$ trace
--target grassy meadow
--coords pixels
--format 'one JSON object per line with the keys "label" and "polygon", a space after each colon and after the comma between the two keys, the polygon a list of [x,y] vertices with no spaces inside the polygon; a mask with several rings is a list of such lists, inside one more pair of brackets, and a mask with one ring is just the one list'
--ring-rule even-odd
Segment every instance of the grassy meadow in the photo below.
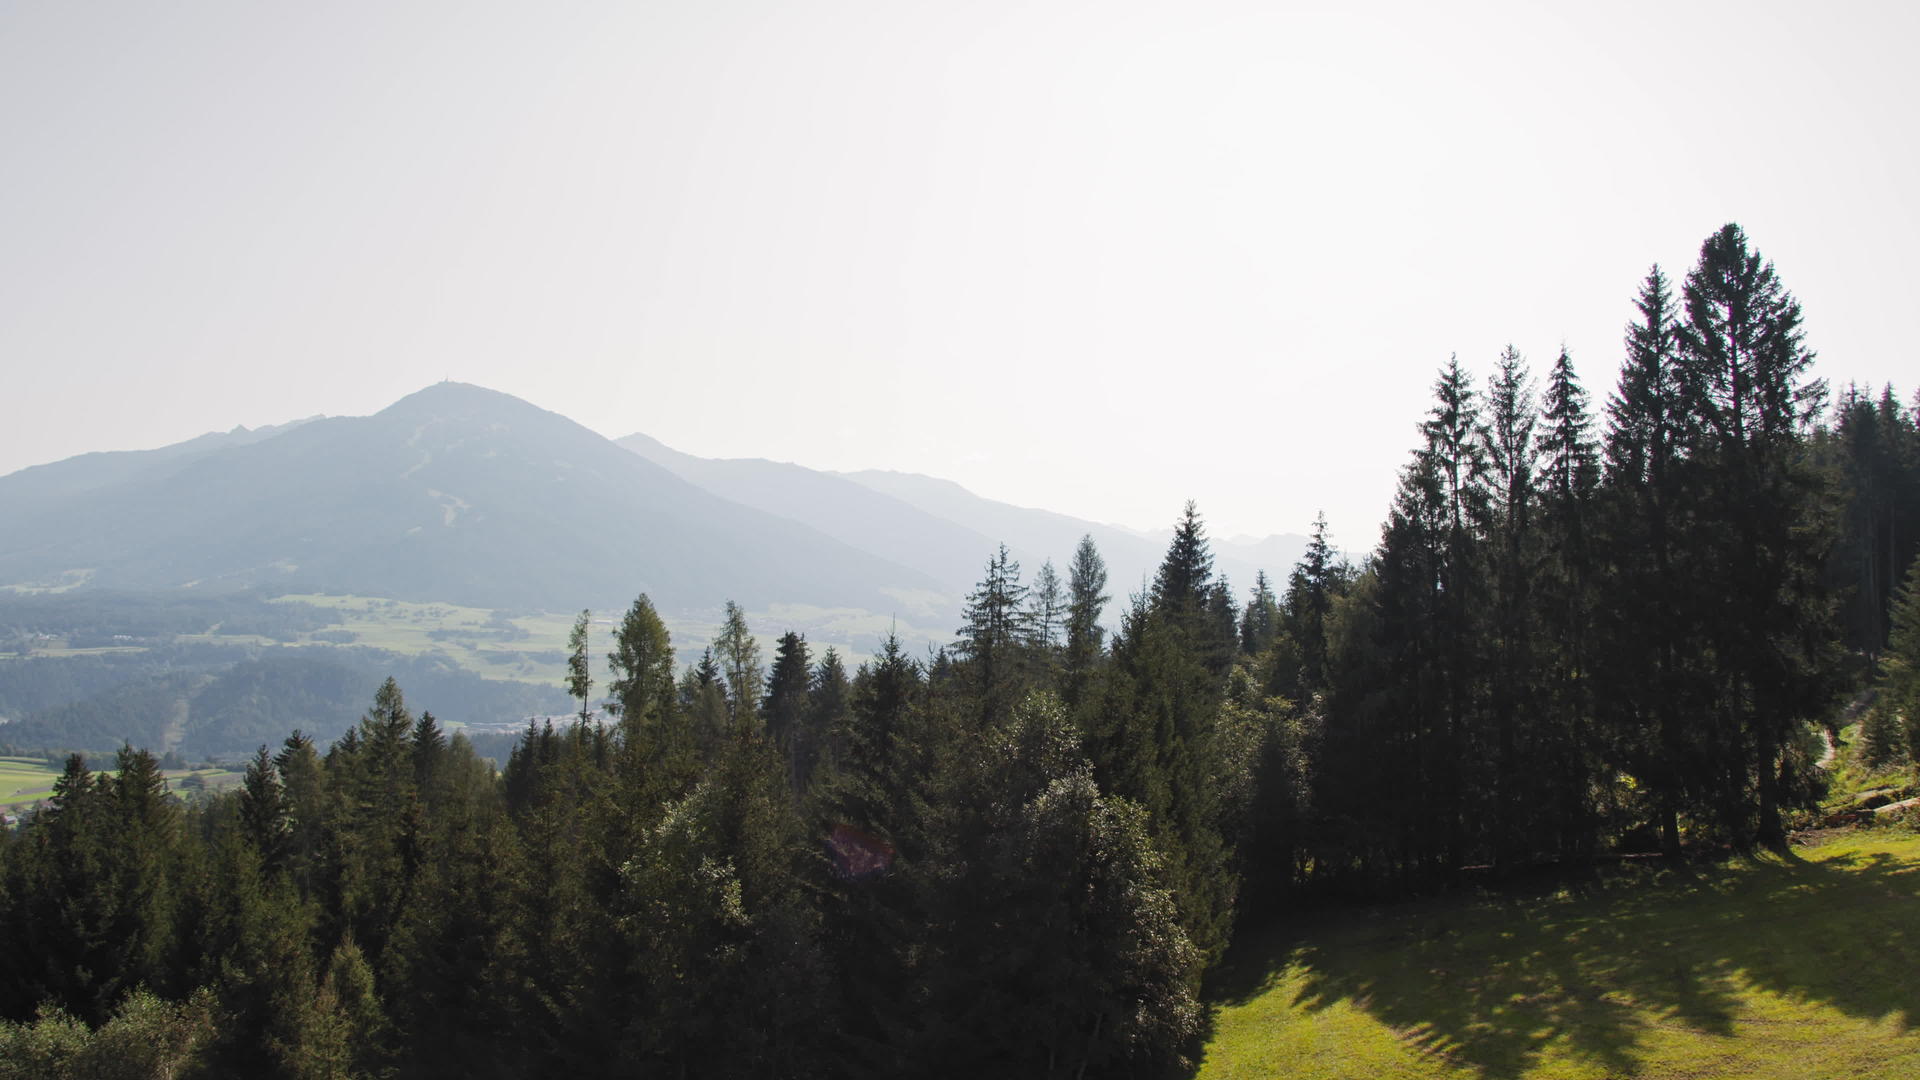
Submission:
{"label": "grassy meadow", "polygon": [[[41,757],[0,757],[0,808],[8,809],[25,808],[47,797],[64,769],[48,765]],[[210,791],[240,783],[244,776],[244,770],[208,768],[192,770],[168,770],[165,774],[170,790],[181,793],[189,778],[196,777]],[[95,770],[112,774],[113,769]]]}
{"label": "grassy meadow", "polygon": [[[358,644],[406,655],[437,654],[481,676],[553,684],[564,676],[564,656],[575,613],[504,614],[487,609],[432,602],[415,602],[351,595],[291,594],[277,597],[275,602],[307,604],[331,613],[337,621],[323,629],[303,635],[304,641]],[[851,639],[877,641],[893,630],[910,639],[921,632],[896,616],[857,609],[778,604],[749,616],[765,660],[770,658],[781,633],[794,628],[813,640],[815,657],[825,648],[817,642]],[[663,617],[682,662],[691,662],[717,631],[721,616],[717,611],[707,621],[669,613]],[[595,610],[590,640],[598,678],[616,626],[625,611]],[[864,650],[837,646],[849,670],[869,656]],[[234,642],[233,635],[210,635],[175,639]]]}
{"label": "grassy meadow", "polygon": [[1850,832],[1790,855],[1684,867],[1630,866],[1569,887],[1376,907],[1243,934],[1210,989],[1214,1022],[1198,1075],[1205,1080],[1260,1077],[1479,1078],[1892,1078],[1920,1076],[1920,877],[1920,837],[1902,829]]}
{"label": "grassy meadow", "polygon": [[278,597],[276,601],[307,604],[335,614],[337,622],[323,630],[305,636],[312,641],[326,642],[330,635],[351,634],[335,642],[367,646],[406,655],[440,654],[455,664],[484,677],[543,683],[556,683],[564,672],[564,661],[540,654],[565,654],[573,616],[544,613],[509,618],[486,609],[433,602],[416,602],[347,595],[300,594]]}

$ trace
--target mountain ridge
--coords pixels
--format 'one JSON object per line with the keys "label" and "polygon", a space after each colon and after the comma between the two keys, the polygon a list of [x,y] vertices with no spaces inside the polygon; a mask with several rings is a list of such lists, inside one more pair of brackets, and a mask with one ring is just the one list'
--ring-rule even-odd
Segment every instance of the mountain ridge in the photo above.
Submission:
{"label": "mountain ridge", "polygon": [[[137,588],[323,587],[391,597],[546,610],[622,606],[641,591],[673,610],[710,609],[729,597],[758,610],[781,604],[899,614],[936,625],[951,621],[999,544],[1005,543],[1030,582],[1045,560],[1063,577],[1081,536],[1092,536],[1109,568],[1110,616],[1127,594],[1149,583],[1171,537],[987,499],[950,480],[895,470],[828,471],[760,458],[709,459],[687,454],[639,432],[611,441],[567,418],[500,391],[447,380],[410,393],[367,417],[325,417],[206,435],[151,450],[82,455],[0,476],[0,586]],[[1306,537],[1280,534],[1253,541],[1214,538],[1215,568],[1243,594],[1260,568],[1277,584],[1305,549]]]}
{"label": "mountain ridge", "polygon": [[17,497],[15,477],[0,478],[0,585],[86,573],[86,584],[129,588],[236,587],[305,583],[401,599],[434,599],[496,607],[621,606],[642,591],[667,607],[705,607],[730,597],[756,607],[772,603],[850,604],[881,611],[894,602],[886,590],[935,590],[936,583],[906,568],[853,550],[807,527],[706,492],[566,418],[505,394],[465,384],[440,383],[408,395],[370,416],[321,418],[243,445],[222,445],[173,465],[167,453],[115,484],[78,491],[50,503]]}

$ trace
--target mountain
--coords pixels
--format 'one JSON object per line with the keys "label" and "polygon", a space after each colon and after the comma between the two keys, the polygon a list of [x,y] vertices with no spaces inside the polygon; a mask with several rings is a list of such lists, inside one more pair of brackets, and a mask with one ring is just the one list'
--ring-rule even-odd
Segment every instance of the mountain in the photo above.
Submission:
{"label": "mountain", "polygon": [[998,541],[985,533],[928,512],[846,477],[791,464],[758,459],[704,459],[675,450],[645,435],[636,433],[617,440],[617,444],[724,498],[804,524],[869,554],[911,567],[939,583],[942,590],[958,598],[970,589]]}
{"label": "mountain", "polygon": [[22,469],[0,479],[0,505],[12,513],[38,511],[82,495],[129,481],[149,471],[169,466],[179,467],[195,459],[227,448],[248,445],[282,433],[321,417],[315,417],[251,429],[241,426],[224,433],[212,432],[166,447],[140,451],[91,452],[52,463]]}
{"label": "mountain", "polygon": [[[997,545],[1005,542],[1028,582],[1047,558],[1063,576],[1082,535],[1092,536],[1109,568],[1109,592],[1118,602],[1150,580],[1172,539],[1172,529],[1149,533],[981,498],[954,482],[918,474],[873,470],[841,474],[759,459],[704,459],[675,450],[642,433],[615,440],[618,444],[708,490],[745,505],[805,523],[852,546],[925,573],[959,596],[972,589]],[[1226,574],[1242,597],[1259,569],[1265,569],[1278,588],[1306,548],[1306,536],[1282,535],[1255,540],[1239,537],[1214,543],[1217,572]],[[1117,618],[1117,603],[1108,613]]]}
{"label": "mountain", "polygon": [[[1092,536],[1108,567],[1110,592],[1118,600],[1149,585],[1173,538],[1172,528],[1146,533],[1125,527],[1092,522],[1049,511],[1019,507],[980,497],[951,481],[916,474],[878,470],[842,474],[849,479],[924,510],[997,537],[1022,561],[1024,570],[1037,569],[1041,558],[1052,558],[1058,571],[1063,573],[1082,534]],[[1243,601],[1259,570],[1265,570],[1277,591],[1308,545],[1307,537],[1287,534],[1255,539],[1212,540],[1216,574],[1226,575],[1238,598]],[[1181,508],[1170,508],[1169,521],[1175,519]]]}
{"label": "mountain", "polygon": [[622,607],[643,590],[667,610],[711,609],[730,597],[755,610],[782,603],[895,610],[908,598],[943,591],[930,576],[848,545],[806,525],[720,497],[562,417],[501,393],[450,381],[424,389],[369,417],[316,419],[254,438],[227,436],[129,456],[92,455],[0,477],[0,585],[75,585],[132,589],[300,587],[508,608]]}

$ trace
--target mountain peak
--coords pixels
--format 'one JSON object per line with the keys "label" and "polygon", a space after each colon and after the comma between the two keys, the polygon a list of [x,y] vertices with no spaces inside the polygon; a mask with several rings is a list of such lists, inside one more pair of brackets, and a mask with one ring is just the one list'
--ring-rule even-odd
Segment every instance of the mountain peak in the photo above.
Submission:
{"label": "mountain peak", "polygon": [[451,409],[465,412],[478,409],[493,410],[512,407],[533,408],[530,404],[512,395],[473,384],[443,380],[401,398],[381,411],[382,414],[403,414],[419,411],[445,411]]}

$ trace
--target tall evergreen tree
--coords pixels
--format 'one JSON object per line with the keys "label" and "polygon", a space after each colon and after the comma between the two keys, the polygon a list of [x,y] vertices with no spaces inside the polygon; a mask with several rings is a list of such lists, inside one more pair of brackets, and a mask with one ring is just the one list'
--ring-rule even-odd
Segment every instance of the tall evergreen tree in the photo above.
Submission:
{"label": "tall evergreen tree", "polygon": [[287,796],[267,747],[263,743],[246,767],[240,798],[240,818],[245,835],[258,854],[263,871],[269,873],[278,868],[286,857],[288,842],[292,829],[292,817]]}
{"label": "tall evergreen tree", "polygon": [[1836,690],[1830,603],[1819,589],[1832,538],[1819,510],[1827,495],[1805,455],[1805,440],[1825,396],[1825,383],[1809,376],[1814,354],[1805,347],[1800,306],[1736,225],[1727,225],[1707,239],[1683,289],[1687,318],[1677,332],[1688,406],[1701,419],[1709,532],[1721,556],[1702,567],[1713,574],[1711,633],[1722,687],[1709,727],[1718,800],[1725,825],[1735,840],[1784,848],[1783,807],[1794,724],[1815,714]]}
{"label": "tall evergreen tree", "polygon": [[1281,673],[1270,689],[1301,700],[1325,688],[1327,677],[1327,623],[1334,602],[1343,590],[1352,573],[1329,544],[1327,522],[1323,511],[1317,514],[1306,550],[1290,574],[1284,602],[1284,624],[1297,652],[1298,673]]}
{"label": "tall evergreen tree", "polygon": [[1004,543],[987,564],[985,577],[968,596],[955,651],[968,665],[977,699],[986,718],[1002,716],[1011,705],[1023,677],[1024,655],[1030,640],[1029,613],[1024,605],[1028,590],[1020,582],[1019,562],[1012,560]]}
{"label": "tall evergreen tree", "polygon": [[1487,556],[1491,606],[1487,619],[1487,706],[1490,716],[1492,765],[1488,831],[1492,857],[1502,863],[1529,858],[1542,842],[1537,834],[1551,827],[1551,816],[1539,812],[1552,804],[1542,783],[1548,762],[1559,755],[1554,729],[1539,723],[1541,667],[1534,592],[1538,576],[1539,538],[1536,523],[1537,413],[1532,379],[1519,353],[1511,344],[1501,353],[1487,391],[1485,438],[1491,499]]}
{"label": "tall evergreen tree", "polygon": [[590,610],[582,610],[576,619],[570,632],[567,683],[569,694],[580,701],[580,717],[584,722],[589,716],[588,699],[591,692],[592,680],[588,653],[590,620]]}
{"label": "tall evergreen tree", "polygon": [[846,755],[852,687],[843,663],[836,649],[829,645],[814,670],[810,683],[808,705],[805,715],[808,743],[818,749],[814,763],[815,772],[830,774],[838,768]]}
{"label": "tall evergreen tree", "polygon": [[725,679],[729,714],[737,728],[751,727],[762,691],[763,677],[758,644],[748,627],[743,609],[732,601],[727,601],[724,624],[714,642],[715,659],[719,662]]}
{"label": "tall evergreen tree", "polygon": [[1245,656],[1257,656],[1269,646],[1280,629],[1281,616],[1279,602],[1264,571],[1257,571],[1254,586],[1240,622],[1240,650]]}
{"label": "tall evergreen tree", "polygon": [[1168,879],[1186,931],[1209,963],[1224,949],[1237,883],[1224,824],[1230,811],[1223,794],[1240,786],[1229,773],[1240,764],[1220,736],[1219,721],[1225,692],[1226,668],[1237,648],[1231,600],[1217,593],[1212,575],[1212,557],[1199,514],[1191,502],[1186,506],[1148,597],[1137,598],[1112,651],[1112,677],[1089,743],[1101,788],[1142,805],[1168,864]]}
{"label": "tall evergreen tree", "polygon": [[1063,681],[1063,697],[1070,708],[1077,708],[1085,696],[1087,685],[1104,651],[1104,631],[1100,622],[1106,602],[1107,569],[1090,535],[1082,535],[1069,568],[1068,600]]}
{"label": "tall evergreen tree", "polygon": [[1594,625],[1599,601],[1595,541],[1599,464],[1587,397],[1574,372],[1568,351],[1563,347],[1550,374],[1544,398],[1539,519],[1543,550],[1536,593],[1544,656],[1542,720],[1552,733],[1553,752],[1543,766],[1547,801],[1558,808],[1553,816],[1563,852],[1574,856],[1589,850],[1595,838],[1595,808],[1590,793],[1599,789],[1605,750],[1596,722]]}
{"label": "tall evergreen tree", "polygon": [[1200,619],[1205,612],[1212,584],[1213,559],[1195,503],[1189,501],[1185,506],[1181,520],[1175,525],[1173,538],[1154,578],[1151,594],[1152,608],[1163,617],[1192,622]]}
{"label": "tall evergreen tree", "polygon": [[811,664],[804,636],[789,630],[778,639],[774,662],[767,678],[766,693],[761,708],[768,737],[785,761],[790,789],[796,797],[803,791],[820,748],[809,739],[812,734],[805,722],[809,703]]}
{"label": "tall evergreen tree", "polygon": [[1679,814],[1703,787],[1707,770],[1701,740],[1687,720],[1705,713],[1711,696],[1705,646],[1697,623],[1702,606],[1691,599],[1702,577],[1694,571],[1700,558],[1691,521],[1698,500],[1691,456],[1698,439],[1698,420],[1689,412],[1678,339],[1680,316],[1666,275],[1655,265],[1643,281],[1635,303],[1639,318],[1626,327],[1626,359],[1608,407],[1600,560],[1609,580],[1610,596],[1595,657],[1613,757],[1650,799],[1663,851],[1679,852]]}
{"label": "tall evergreen tree", "polygon": [[613,678],[608,687],[614,708],[623,718],[623,724],[643,726],[661,719],[671,710],[674,700],[674,658],[667,630],[648,596],[644,593],[637,597],[615,632],[614,649],[607,658]]}
{"label": "tall evergreen tree", "polygon": [[1066,590],[1050,559],[1043,563],[1028,592],[1025,619],[1029,638],[1027,648],[1042,669],[1050,673],[1057,662],[1057,654],[1061,646],[1060,637],[1067,614],[1068,599]]}

